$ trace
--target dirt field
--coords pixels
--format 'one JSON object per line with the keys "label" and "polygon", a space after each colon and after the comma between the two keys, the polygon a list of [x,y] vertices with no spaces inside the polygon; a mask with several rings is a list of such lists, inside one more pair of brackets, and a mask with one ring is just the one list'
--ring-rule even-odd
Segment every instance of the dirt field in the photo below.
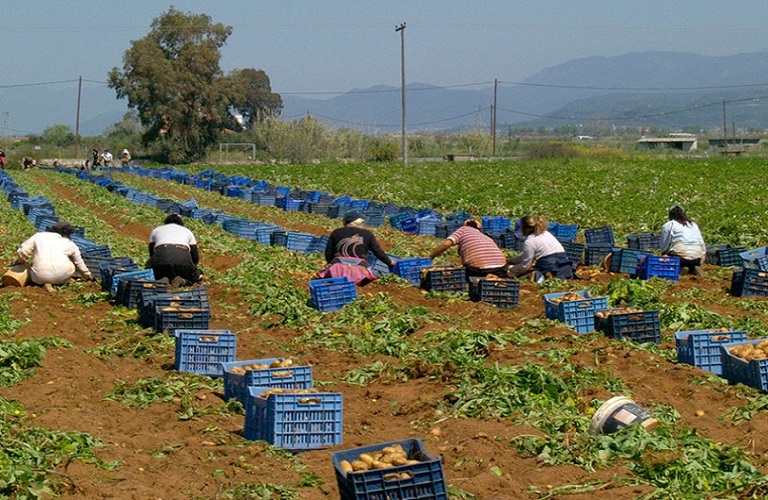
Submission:
{"label": "dirt field", "polygon": [[[242,483],[270,483],[297,486],[310,477],[316,478],[307,486],[299,487],[300,498],[309,500],[339,497],[330,455],[334,451],[412,437],[421,438],[430,454],[442,456],[447,484],[480,499],[538,498],[532,487],[545,491],[550,487],[611,478],[626,471],[616,468],[589,473],[576,467],[553,467],[540,464],[533,458],[521,458],[509,444],[514,436],[539,432],[504,419],[448,419],[436,412],[436,404],[450,389],[444,382],[422,378],[399,383],[359,386],[338,381],[359,363],[343,353],[309,348],[290,355],[313,367],[315,380],[324,382],[323,389],[344,394],[344,444],[336,448],[292,454],[272,452],[264,443],[242,439],[243,415],[211,416],[181,422],[177,415],[178,403],[151,404],[145,409],[133,409],[103,398],[117,382],[163,375],[173,370],[173,347],[144,359],[94,356],[88,349],[115,341],[111,324],[132,320],[134,312],[116,313],[117,307],[104,301],[87,308],[71,300],[75,293],[67,287],[52,295],[39,288],[24,288],[24,299],[14,302],[12,315],[30,320],[17,333],[18,338],[56,336],[70,341],[74,349],[51,349],[34,376],[15,386],[0,389],[0,396],[20,401],[34,417],[35,426],[88,432],[107,445],[98,452],[104,460],[123,463],[111,472],[74,461],[58,471],[64,482],[63,498],[181,499],[220,498],[224,489]],[[586,366],[606,365],[628,385],[637,403],[662,402],[679,411],[684,424],[715,441],[745,447],[763,457],[768,451],[766,413],[762,413],[740,427],[719,418],[728,407],[744,402],[734,396],[734,389],[691,383],[705,373],[691,366],[673,363],[644,351],[606,348],[612,341],[596,335],[591,351],[579,353],[577,362]],[[522,284],[519,309],[507,312],[484,304],[427,297],[417,288],[374,283],[360,291],[366,295],[386,291],[394,300],[415,304],[468,321],[475,329],[504,329],[545,315],[541,293],[528,282]],[[285,327],[265,328],[245,310],[236,290],[217,284],[214,276],[208,284],[212,301],[211,328],[228,329],[238,334],[238,360],[283,355],[275,349],[288,343],[297,333]],[[696,288],[725,295],[730,281],[712,272],[708,278],[684,276],[674,289]],[[535,357],[536,345],[523,347],[507,346],[489,353],[489,361],[514,365]],[[143,248],[151,227],[136,223],[127,225],[103,211],[98,217]],[[567,498],[629,499],[651,490],[646,487],[614,487],[610,484],[600,491]],[[206,256],[203,241],[203,265],[221,274],[239,264],[239,255]],[[564,327],[550,327],[547,345],[568,347],[570,330]],[[222,393],[200,391],[196,405],[224,405]],[[719,313],[737,317],[746,314],[743,309],[714,305]],[[64,185],[55,185],[58,195],[82,204]],[[275,211],[275,222],[289,229],[292,223]],[[169,194],[189,198],[183,187],[176,187]],[[669,332],[665,332],[663,347],[674,347]],[[604,272],[592,279],[608,281],[612,276]],[[304,226],[296,229],[323,232],[321,227]],[[89,283],[87,289],[98,293],[99,283]],[[613,394],[592,394],[595,399],[608,399]],[[0,293],[13,293],[19,289],[1,288]]]}

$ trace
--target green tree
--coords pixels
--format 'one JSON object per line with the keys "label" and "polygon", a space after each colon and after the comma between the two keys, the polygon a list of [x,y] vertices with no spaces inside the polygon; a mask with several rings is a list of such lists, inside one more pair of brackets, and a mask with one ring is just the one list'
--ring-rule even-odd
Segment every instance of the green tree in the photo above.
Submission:
{"label": "green tree", "polygon": [[230,75],[232,82],[234,98],[231,106],[243,116],[243,126],[245,130],[252,130],[256,124],[264,123],[267,118],[276,117],[282,112],[283,104],[281,96],[271,91],[270,79],[264,71],[251,68],[247,68],[233,71]]}
{"label": "green tree", "polygon": [[127,98],[129,107],[137,110],[140,122],[146,128],[141,138],[146,146],[156,146],[162,160],[173,163],[187,163],[204,157],[207,147],[216,142],[221,131],[232,126],[234,119],[228,111],[232,93],[231,80],[221,74],[219,51],[231,33],[231,27],[213,23],[209,15],[201,14],[183,13],[173,7],[153,21],[149,35],[134,41],[123,57],[123,69],[113,68],[108,75],[109,86],[115,90],[118,98]]}
{"label": "green tree", "polygon": [[73,144],[75,137],[69,126],[65,125],[54,125],[43,130],[42,137],[45,142],[58,147],[65,147]]}

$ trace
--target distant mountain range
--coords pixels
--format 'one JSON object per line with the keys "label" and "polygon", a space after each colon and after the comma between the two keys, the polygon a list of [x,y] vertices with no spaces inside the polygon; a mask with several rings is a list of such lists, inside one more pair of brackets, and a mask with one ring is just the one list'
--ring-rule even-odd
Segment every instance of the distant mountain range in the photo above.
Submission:
{"label": "distant mountain range", "polygon": [[[714,57],[688,53],[654,51],[633,53],[612,57],[591,57],[573,60],[545,69],[521,82],[498,82],[496,97],[497,130],[512,126],[548,127],[562,125],[588,127],[594,124],[602,126],[677,129],[694,126],[704,129],[721,130],[725,119],[729,128],[733,124],[741,129],[768,129],[768,51]],[[348,128],[373,133],[398,133],[401,129],[401,91],[400,87],[376,86],[364,89],[355,89],[329,99],[314,99],[285,95],[282,119],[292,120],[309,115],[334,128]],[[439,87],[423,83],[411,83],[406,88],[406,116],[409,131],[439,131],[448,132],[489,127],[494,96],[493,85]],[[39,133],[49,125],[68,124],[74,129],[77,106],[77,82],[64,89],[43,86],[0,89],[0,117],[4,117],[3,135],[20,135],[26,132]],[[80,135],[97,135],[122,118],[127,108],[106,85],[89,84],[82,87]]]}

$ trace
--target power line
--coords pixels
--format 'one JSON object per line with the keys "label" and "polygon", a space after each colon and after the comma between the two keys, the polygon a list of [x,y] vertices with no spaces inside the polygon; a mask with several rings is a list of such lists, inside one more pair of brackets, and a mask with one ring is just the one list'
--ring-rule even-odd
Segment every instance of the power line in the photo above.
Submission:
{"label": "power line", "polygon": [[727,89],[750,88],[768,86],[768,83],[745,84],[733,85],[711,86],[679,87],[610,87],[588,86],[545,84],[522,82],[506,82],[498,81],[502,83],[515,86],[522,86],[552,88],[567,89],[590,90],[628,91],[691,91],[704,90]]}

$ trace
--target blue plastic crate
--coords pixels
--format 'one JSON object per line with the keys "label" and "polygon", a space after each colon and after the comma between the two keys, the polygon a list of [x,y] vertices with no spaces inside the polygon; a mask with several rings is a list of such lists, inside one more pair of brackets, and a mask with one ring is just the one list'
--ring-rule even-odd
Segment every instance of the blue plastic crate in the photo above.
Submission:
{"label": "blue plastic crate", "polygon": [[112,258],[111,248],[107,245],[96,245],[91,247],[87,247],[81,250],[81,256],[84,258],[88,257],[91,258],[102,258],[107,259]]}
{"label": "blue plastic crate", "polygon": [[[390,270],[388,266],[383,262],[378,259],[373,253],[369,253],[367,257],[367,261],[370,269],[378,276],[389,274]],[[391,259],[396,261],[397,257],[389,255]]]}
{"label": "blue plastic crate", "polygon": [[705,330],[679,331],[675,333],[677,356],[678,362],[688,364],[709,371],[718,375],[722,375],[723,371],[722,352],[721,345],[744,343],[748,340],[746,332],[742,331],[733,331],[729,329],[711,329]]}
{"label": "blue plastic crate", "polygon": [[672,281],[678,281],[680,274],[680,257],[668,256],[641,255],[638,260],[638,269],[637,274],[640,279],[646,280],[655,277]]}
{"label": "blue plastic crate", "polygon": [[140,270],[130,270],[130,271],[114,273],[111,278],[111,282],[110,293],[112,297],[116,297],[118,286],[120,280],[137,279],[144,279],[153,281],[155,280],[154,271],[151,269],[142,269]]}
{"label": "blue plastic crate", "polygon": [[302,200],[297,200],[291,199],[291,198],[287,196],[283,198],[283,202],[282,209],[288,211],[300,211]]}
{"label": "blue plastic crate", "polygon": [[658,311],[621,312],[625,309],[615,309],[597,310],[595,314],[595,329],[602,332],[618,340],[627,339],[639,343],[643,343],[652,342],[658,344],[661,342],[661,334]]}
{"label": "blue plastic crate", "polygon": [[739,254],[743,261],[742,266],[748,268],[755,268],[762,271],[768,271],[766,267],[768,263],[768,247],[760,247],[758,248],[741,252]]}
{"label": "blue plastic crate", "polygon": [[388,220],[390,225],[394,228],[402,231],[401,223],[405,220],[414,217],[413,213],[409,211],[404,211],[395,213],[388,216]]}
{"label": "blue plastic crate", "polygon": [[308,253],[312,244],[315,240],[316,236],[312,234],[295,231],[286,231],[285,234],[286,235],[285,246],[290,250],[304,253]]}
{"label": "blue plastic crate", "polygon": [[748,361],[731,353],[729,349],[737,345],[750,343],[756,346],[764,342],[767,339],[759,339],[741,343],[722,345],[720,346],[723,365],[723,372],[722,377],[732,383],[741,383],[764,392],[768,392],[768,359],[753,359]]}
{"label": "blue plastic crate", "polygon": [[237,336],[229,330],[197,330],[177,329],[175,333],[175,367],[177,371],[195,373],[215,377],[223,377],[222,363],[233,362],[236,358],[236,352]]}
{"label": "blue plastic crate", "polygon": [[578,266],[584,262],[584,256],[586,245],[582,243],[579,243],[559,240],[563,247],[569,260],[573,263],[574,267]]}
{"label": "blue plastic crate", "polygon": [[167,332],[169,334],[174,334],[176,330],[183,329],[208,329],[211,315],[210,309],[203,307],[186,307],[158,306],[155,310],[155,331],[159,333]]}
{"label": "blue plastic crate", "polygon": [[636,233],[634,234],[627,235],[627,247],[631,249],[646,250],[660,250],[660,235],[652,233]]}
{"label": "blue plastic crate", "polygon": [[[448,220],[444,223],[440,223],[435,226],[435,236],[439,238],[446,238],[463,225],[463,222],[457,221],[452,221]],[[504,233],[506,238],[506,236],[508,233]]]}
{"label": "blue plastic crate", "polygon": [[327,201],[311,201],[307,203],[308,212],[314,214],[327,216],[330,210],[331,202]]}
{"label": "blue plastic crate", "polygon": [[513,309],[518,307],[519,303],[520,285],[519,281],[512,279],[494,279],[478,278],[470,281],[469,286],[469,296],[472,301],[488,303],[502,309]]}
{"label": "blue plastic crate", "polygon": [[526,237],[522,233],[518,232],[509,231],[502,234],[504,248],[511,249],[517,251],[522,251],[523,247]]}
{"label": "blue plastic crate", "polygon": [[313,387],[313,378],[312,367],[308,365],[275,366],[270,368],[270,365],[278,365],[284,362],[285,358],[271,358],[235,361],[222,363],[221,368],[223,374],[224,388],[224,396],[226,400],[235,399],[245,405],[249,395],[249,387],[256,386],[272,387],[290,389],[307,389]]}
{"label": "blue plastic crate", "polygon": [[600,266],[606,257],[614,252],[615,247],[595,244],[589,244],[585,245],[584,262],[587,266]]}
{"label": "blue plastic crate", "polygon": [[768,272],[750,268],[737,268],[733,270],[729,293],[733,296],[739,297],[743,296],[748,297],[752,296],[759,297],[764,297],[768,296]]}
{"label": "blue plastic crate", "polygon": [[156,310],[158,306],[176,306],[210,309],[210,303],[207,286],[199,286],[189,290],[170,293],[151,290],[142,290],[140,296],[137,300],[138,314],[139,323],[144,327],[155,327],[156,323]]}
{"label": "blue plastic crate", "polygon": [[168,283],[151,280],[144,278],[130,278],[126,280],[122,279],[118,280],[118,287],[115,299],[115,303],[131,309],[138,309],[138,300],[143,290],[150,290],[154,293],[167,293]]}
{"label": "blue plastic crate", "polygon": [[614,249],[610,264],[609,271],[615,273],[624,273],[636,276],[637,272],[638,261],[641,255],[653,255],[652,252],[644,250],[627,248]]}
{"label": "blue plastic crate", "polygon": [[260,386],[249,387],[249,396],[245,405],[245,414],[243,436],[247,439],[265,441],[278,448],[296,451],[325,448],[342,444],[343,438],[343,397],[342,393],[316,392],[304,394],[284,393],[274,393],[261,397],[272,388]]}
{"label": "blue plastic crate", "polygon": [[[544,296],[545,304],[545,314],[547,318],[563,322],[574,328],[577,332],[583,334],[594,330],[595,320],[595,314],[597,310],[608,308],[606,297],[592,297],[588,291],[582,290],[583,291],[551,293]],[[573,293],[583,298],[574,300],[561,300],[567,295],[571,296]]]}
{"label": "blue plastic crate", "polygon": [[493,235],[500,235],[510,230],[511,224],[511,219],[501,216],[483,216],[481,219],[481,227],[486,234]]}
{"label": "blue plastic crate", "polygon": [[554,223],[554,227],[550,227],[549,231],[559,240],[564,241],[575,241],[578,231],[578,225],[571,225]]}
{"label": "blue plastic crate", "polygon": [[[400,440],[335,452],[331,454],[341,500],[388,500],[393,499],[404,500],[408,499],[419,500],[448,500],[448,495],[441,457],[434,457],[427,453],[421,440],[414,438]],[[340,465],[342,461],[353,462],[362,454],[375,454],[386,447],[399,446],[403,448],[407,459],[419,461],[416,463],[388,468],[346,473]]]}
{"label": "blue plastic crate", "polygon": [[363,211],[369,209],[369,200],[363,199],[352,199],[348,204],[351,210]]}
{"label": "blue plastic crate", "polygon": [[276,199],[276,195],[272,194],[260,192],[252,192],[250,201],[259,205],[260,206],[274,206]]}
{"label": "blue plastic crate", "polygon": [[400,221],[399,224],[399,229],[404,232],[412,234],[416,234],[418,230],[418,220],[416,216],[412,216],[407,218]]}
{"label": "blue plastic crate", "polygon": [[396,261],[393,270],[394,274],[395,274],[415,285],[419,285],[421,277],[421,269],[432,266],[432,260],[429,258],[411,257],[413,258],[402,258]]}
{"label": "blue plastic crate", "polygon": [[741,253],[747,250],[746,247],[736,247],[729,244],[718,244],[716,245],[710,245],[706,247],[706,253],[705,262],[709,264],[724,267],[739,267],[743,265],[743,260]]}
{"label": "blue plastic crate", "polygon": [[585,240],[588,246],[590,245],[597,246],[615,246],[615,242],[614,238],[613,229],[611,226],[605,226],[603,227],[587,229],[584,232]]}
{"label": "blue plastic crate", "polygon": [[356,290],[356,286],[345,277],[338,278],[329,278],[309,280],[310,302],[313,307],[321,311],[334,311],[342,308],[348,303],[357,298]]}
{"label": "blue plastic crate", "polygon": [[433,266],[421,269],[420,287],[428,291],[443,292],[453,292],[460,293],[467,291],[467,282],[466,271],[463,267],[447,266]]}
{"label": "blue plastic crate", "polygon": [[362,212],[366,219],[365,225],[372,227],[382,227],[385,223],[385,216],[383,211],[379,210],[375,210],[367,209]]}
{"label": "blue plastic crate", "polygon": [[437,225],[442,223],[442,221],[435,217],[427,217],[423,218],[417,218],[417,229],[416,234],[421,235],[431,236],[435,236],[436,232]]}
{"label": "blue plastic crate", "polygon": [[308,253],[324,253],[329,241],[329,236],[325,235],[320,236],[316,236],[312,241],[309,246],[307,250]]}

